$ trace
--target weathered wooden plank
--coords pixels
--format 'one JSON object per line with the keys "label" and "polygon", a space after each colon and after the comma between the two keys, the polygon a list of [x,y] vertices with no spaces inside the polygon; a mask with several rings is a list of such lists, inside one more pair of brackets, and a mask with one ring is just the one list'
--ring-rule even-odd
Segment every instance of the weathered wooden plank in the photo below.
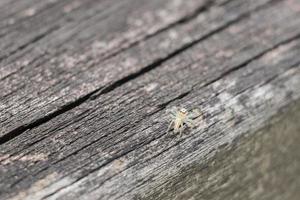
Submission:
{"label": "weathered wooden plank", "polygon": [[[215,71],[220,70],[219,74],[222,74],[222,69],[226,70],[227,69],[232,70],[236,66],[243,64],[244,60],[238,60],[238,57],[234,57],[229,60],[223,55],[225,50],[232,54],[236,51],[237,52],[239,51],[239,55],[249,54],[247,59],[251,60],[253,56],[258,55],[263,52],[268,50],[271,46],[266,46],[263,44],[259,50],[259,45],[253,46],[253,42],[261,38],[253,38],[253,40],[245,41],[244,40],[254,34],[248,31],[243,32],[243,37],[236,40],[232,40],[223,45],[224,47],[219,46],[215,49],[214,45],[221,42],[224,37],[228,37],[228,33],[231,34],[232,29],[233,29],[240,24],[245,22],[243,21],[236,25],[232,28],[228,28],[224,33],[220,34],[219,38],[213,38],[203,44],[202,43],[188,51],[190,53],[183,53],[183,56],[176,59],[175,63],[181,61],[182,63],[179,67],[175,68],[173,65],[173,71],[178,70],[178,73],[182,73],[180,67],[194,63],[196,63],[201,66],[202,65],[206,65],[207,59],[201,59],[203,57],[210,57],[215,54],[218,59],[212,59],[209,67],[213,67],[214,69],[210,69],[211,73],[209,76],[215,75],[216,76]],[[202,80],[207,82],[210,80],[204,80],[209,78],[212,79],[216,77],[209,77],[208,78],[208,74],[203,74],[203,69],[199,69],[202,74],[200,78],[198,74],[189,74],[191,84],[196,79],[200,82]],[[200,57],[192,52],[197,51],[203,51],[203,45],[209,47],[206,51],[206,55],[200,55]],[[286,39],[287,41],[290,39],[284,38],[288,36],[286,33],[278,32],[278,35],[284,35],[280,38],[283,43]],[[233,45],[232,49],[225,49],[228,44]],[[292,32],[289,29],[289,33],[297,36],[299,34]],[[186,87],[189,88],[192,86],[186,81]],[[247,48],[247,51],[243,52],[239,50],[246,49]],[[252,23],[252,19],[245,27]],[[231,35],[231,39],[237,37],[233,34],[233,38]],[[268,38],[269,40],[273,39],[274,36]],[[189,55],[195,54],[194,58]],[[252,48],[248,48],[249,45],[252,45]],[[268,19],[266,19],[265,23],[268,23]],[[276,23],[281,24],[281,20]],[[212,63],[217,61],[219,59],[218,63]],[[224,60],[228,60],[226,64]],[[269,41],[265,41],[265,43],[269,42]],[[276,44],[271,44],[274,45],[276,46]],[[197,60],[200,58],[201,60]],[[264,35],[261,36],[264,37]]]}
{"label": "weathered wooden plank", "polygon": [[166,178],[166,181],[158,187],[152,188],[144,193],[136,195],[136,199],[210,199],[218,200],[227,199],[275,199],[280,200],[284,199],[297,200],[299,197],[300,178],[296,176],[300,173],[299,145],[300,139],[299,135],[300,129],[299,123],[300,113],[299,100],[298,103],[293,103],[286,109],[280,112],[276,118],[272,119],[268,126],[254,133],[244,134],[237,140],[230,144],[224,145],[217,150],[215,155],[204,162],[197,161],[187,167],[180,170],[176,175]]}
{"label": "weathered wooden plank", "polygon": [[[99,59],[103,61],[104,57],[113,54],[130,45],[169,26],[202,9],[207,3],[207,1],[141,1],[104,1],[99,4],[95,0],[88,13],[86,8],[64,17],[65,13],[61,10],[54,12],[59,7],[63,7],[63,5],[59,5],[49,10],[42,16],[37,15],[30,23],[28,34],[28,28],[16,33],[24,35],[21,40],[32,45],[17,53],[23,55],[10,56],[7,62],[2,63],[4,66],[1,71],[1,77],[6,79],[0,83],[5,86],[0,93],[3,95],[2,106],[6,113],[1,113],[2,130],[2,134],[25,125],[59,109],[67,103],[75,101],[89,93],[104,86],[97,83],[90,87],[85,84],[89,77],[82,77],[79,75],[92,65],[99,65]],[[3,48],[7,46],[6,42],[13,42],[11,38],[16,36],[13,34],[8,34],[2,47]],[[34,27],[41,18],[49,20],[41,23],[41,27]],[[102,81],[115,80],[119,77],[109,77],[104,80],[104,77],[99,77]],[[13,47],[13,52],[21,46],[22,41],[20,41]],[[76,78],[76,90],[70,90],[70,85],[74,84]],[[17,119],[13,119],[17,109],[19,114]],[[36,40],[36,38],[43,41],[32,43],[31,40]],[[49,109],[44,110],[42,107],[48,107],[45,105],[50,105]],[[47,34],[51,34],[51,39],[47,38]],[[139,16],[139,25],[136,21]],[[78,88],[78,84],[81,84],[81,89]],[[90,89],[83,90],[84,86]],[[18,109],[21,105],[24,109]],[[38,96],[40,101],[36,102]],[[35,28],[35,32],[30,31]],[[118,69],[109,69],[115,71]],[[34,111],[30,110],[35,107]],[[35,113],[37,110],[40,114]],[[73,76],[77,74],[77,78]],[[65,82],[68,78],[69,82]],[[60,94],[52,94],[59,92]],[[6,50],[5,53],[10,52]]]}
{"label": "weathered wooden plank", "polygon": [[[215,6],[197,15],[195,15],[211,3],[190,0],[174,7],[172,3],[165,4],[160,1],[151,1],[152,7],[140,1],[137,5],[143,4],[145,6],[132,13],[129,4],[125,2],[120,8],[124,14],[119,17],[112,16],[97,24],[97,16],[90,19],[89,26],[85,28],[86,21],[78,26],[79,19],[67,27],[70,31],[63,28],[57,30],[49,36],[25,49],[26,54],[21,57],[18,55],[9,57],[14,61],[5,61],[0,73],[2,87],[0,92],[2,96],[1,101],[1,139],[2,143],[27,129],[47,120],[81,103],[94,93],[105,88],[120,84],[136,74],[152,68],[154,63],[162,62],[170,57],[174,56],[174,52],[179,52],[198,41],[238,20],[268,1],[232,1],[222,6]],[[142,27],[131,22],[141,13],[146,13],[145,9],[152,16],[151,20],[141,18]],[[135,46],[103,63],[103,59],[131,45]],[[160,12],[154,8],[162,7],[165,12],[169,13],[166,18],[157,16]],[[118,18],[127,19],[126,24],[114,21]],[[121,25],[126,27],[111,36],[108,32],[114,33]],[[146,43],[135,44],[146,37],[150,37]],[[192,15],[186,19],[188,23],[180,22],[184,17]],[[95,34],[107,30],[101,37]],[[56,24],[50,24],[48,28],[54,28]],[[174,28],[162,31],[170,26]],[[76,50],[70,50],[71,45]],[[132,54],[136,54],[133,60]],[[88,29],[86,32],[79,31]],[[92,35],[83,36],[88,33]],[[79,38],[90,38],[83,40]],[[24,54],[22,50],[19,54]]]}
{"label": "weathered wooden plank", "polygon": [[[158,193],[162,191],[160,185],[176,176],[183,169],[196,162],[203,164],[214,158],[214,153],[225,144],[230,144],[246,132],[255,130],[266,124],[269,118],[277,113],[279,109],[300,97],[299,58],[299,25],[298,14],[284,2],[279,2],[254,13],[227,27],[223,30],[178,54],[158,67],[151,70],[104,94],[100,92],[82,104],[40,126],[27,131],[1,146],[2,157],[1,186],[8,196],[27,187],[45,176],[44,182],[37,182],[27,191],[32,192],[38,189],[37,198],[59,198],[68,199],[83,194],[82,198],[123,199],[131,199],[137,194],[147,193],[151,196],[154,191],[151,187],[157,187]],[[206,117],[202,125],[196,130],[181,138],[175,138],[165,134],[166,127],[164,107],[180,103],[190,106],[200,106],[204,112]],[[16,198],[33,198],[32,193],[21,192]],[[34,161],[34,166],[27,165]],[[279,8],[281,14],[277,15]]]}
{"label": "weathered wooden plank", "polygon": [[[195,132],[182,138],[173,138],[164,134],[166,126],[161,124],[150,127],[150,131],[145,131],[141,133],[140,137],[153,137],[151,128],[156,129],[155,133],[163,135],[160,137],[155,135],[156,140],[152,141],[149,145],[144,145],[139,149],[119,159],[121,160],[115,160],[88,177],[82,179],[74,184],[68,185],[73,182],[72,175],[63,179],[40,191],[38,194],[43,196],[53,192],[63,185],[68,186],[59,192],[54,198],[58,196],[72,195],[76,196],[84,190],[92,190],[100,186],[102,186],[88,197],[97,197],[101,196],[104,199],[112,199],[116,198],[124,192],[130,192],[126,194],[129,199],[141,189],[142,193],[146,192],[147,185],[139,186],[142,180],[148,180],[149,177],[156,177],[146,183],[161,183],[176,177],[181,172],[175,172],[183,167],[183,163],[192,161],[201,163],[204,166],[209,157],[218,163],[218,160],[211,158],[218,149],[218,147],[227,143],[229,149],[232,145],[228,142],[232,140],[244,131],[244,126],[252,126],[256,127],[265,119],[266,113],[273,114],[277,111],[279,104],[286,103],[286,95],[291,95],[286,93],[282,89],[281,81],[274,79],[271,83],[261,84],[261,87],[251,88],[245,91],[232,99],[228,99],[228,91],[221,93],[218,97],[227,102],[232,101],[228,106],[238,110],[239,116],[235,116],[244,118],[239,126],[228,126],[234,124],[230,115],[224,111],[224,102],[217,103],[216,112],[221,112],[213,117],[205,120],[212,120],[208,124],[201,127],[199,132]],[[282,78],[291,81],[283,87],[299,86],[299,68],[287,72]],[[74,155],[72,162],[76,166],[79,158],[87,156],[82,162],[86,164],[91,159],[90,167],[86,166],[85,171],[94,165],[99,158],[96,154],[89,158],[88,153],[91,149],[80,156]],[[248,102],[247,100],[239,103],[252,104],[254,103],[253,107],[247,106],[246,110],[241,109],[242,105],[232,103],[238,99],[244,99],[253,96],[256,100],[261,99],[257,102]],[[270,86],[275,90],[276,96],[269,96],[269,98],[277,97],[268,102],[262,95],[261,90],[269,90]],[[221,80],[214,85],[217,87],[237,77],[233,74],[225,80]],[[56,177],[59,180],[61,175],[55,173],[46,178],[50,182],[54,181]],[[55,170],[62,172],[62,166],[66,166],[66,162]],[[167,192],[163,195],[173,195],[176,193]],[[152,124],[145,122],[144,126],[148,127]],[[163,191],[160,187],[156,189],[159,193]],[[292,94],[294,98],[299,98],[299,95]],[[291,78],[290,74],[295,74],[298,76]],[[173,166],[174,171],[170,171],[169,166]],[[267,135],[266,138],[272,138],[273,135]],[[283,96],[277,94],[280,92],[284,93]],[[157,116],[155,116],[151,120],[152,123]],[[209,105],[203,107],[208,110]],[[165,174],[166,170],[171,177]],[[205,134],[199,138],[200,133]],[[289,178],[294,181],[290,174]],[[152,190],[147,189],[150,194]],[[211,93],[210,89],[206,94]],[[297,163],[300,160],[293,160]],[[280,195],[287,195],[285,192]],[[121,199],[128,199],[123,196]],[[266,81],[262,77],[261,81]],[[277,64],[282,65],[281,61]],[[260,102],[263,98],[264,103]],[[296,91],[299,93],[299,87]],[[146,127],[142,127],[137,130],[142,129]],[[295,167],[300,165],[291,165]],[[103,178],[106,181],[102,183]],[[239,146],[240,142],[235,145]],[[101,148],[100,144],[97,148]],[[134,176],[138,173],[138,177]],[[267,106],[270,109],[266,110]],[[206,180],[201,179],[206,183]],[[205,192],[210,192],[210,189]],[[293,145],[297,144],[297,141]],[[121,193],[116,192],[117,190]]]}
{"label": "weathered wooden plank", "polygon": [[[205,105],[203,110],[209,110],[213,117],[207,117],[206,122],[199,131],[182,138],[174,138],[165,134],[167,124],[155,123],[157,117],[161,117],[161,113],[148,118],[136,127],[132,128],[125,134],[121,134],[120,138],[114,134],[114,140],[118,145],[106,147],[99,141],[80,152],[71,155],[71,160],[66,159],[59,165],[55,167],[55,171],[64,174],[64,170],[69,171],[62,177],[60,173],[56,181],[40,193],[50,199],[69,199],[80,196],[87,199],[95,197],[105,199],[129,199],[142,197],[146,194],[153,196],[153,200],[161,198],[152,194],[153,188],[157,188],[158,194],[162,193],[167,196],[174,197],[174,188],[170,187],[171,192],[164,192],[165,184],[182,173],[183,167],[188,163],[200,162],[204,166],[209,158],[218,162],[213,156],[220,147],[226,145],[232,147],[231,142],[239,137],[246,130],[252,130],[263,125],[269,117],[277,112],[279,108],[285,104],[287,96],[291,95],[295,98],[299,98],[299,67],[296,68],[286,72],[283,76],[264,84],[265,80],[261,74],[255,74],[256,78],[261,77],[261,83],[243,92],[235,91],[239,94],[232,99],[226,88],[226,83],[236,78],[236,74],[219,81],[214,86],[224,90],[219,95],[208,102],[216,102],[219,97],[222,102]],[[294,175],[298,170],[299,159],[294,161],[291,167],[288,163],[280,169],[284,170],[289,165],[293,170],[288,178],[292,180],[293,185],[300,182]],[[188,97],[182,101],[199,102],[199,96],[205,92],[201,90],[193,94],[194,98]],[[236,111],[234,119],[228,110],[224,110],[225,103]],[[297,135],[294,131],[293,148],[297,148],[298,140],[294,141]],[[212,87],[206,93],[207,97],[212,94]],[[294,160],[299,156],[299,151],[295,151]],[[208,185],[213,183],[209,182],[199,179]],[[283,91],[282,88],[290,88],[290,91]],[[103,164],[104,155],[108,162]],[[126,136],[133,138],[123,141]],[[278,195],[287,196],[289,192]],[[190,190],[189,186],[181,189]],[[242,91],[249,87],[244,85]],[[283,148],[285,144],[277,144]],[[252,182],[260,180],[252,178]],[[210,193],[211,189],[207,189],[206,193]],[[234,85],[229,91],[235,90]],[[287,82],[282,85],[284,78]],[[65,167],[72,164],[72,168]],[[244,195],[251,195],[246,191]],[[244,75],[238,78],[243,79]],[[241,69],[239,73],[244,73]],[[291,78],[291,74],[296,75]],[[101,134],[101,130],[96,134]],[[236,192],[241,191],[236,188]],[[217,183],[216,188],[220,187]],[[75,166],[77,170],[73,171]],[[252,102],[255,98],[256,102]]]}
{"label": "weathered wooden plank", "polygon": [[[46,1],[41,2],[42,1],[31,0],[19,2],[10,0],[4,0],[0,2],[0,19],[1,19],[0,23],[0,27],[3,28],[7,27],[8,25],[13,24],[15,20],[14,20],[10,17],[18,15],[16,14],[21,12],[26,10],[27,9],[32,5],[39,5],[39,3],[44,4]],[[2,32],[2,29],[1,30]]]}

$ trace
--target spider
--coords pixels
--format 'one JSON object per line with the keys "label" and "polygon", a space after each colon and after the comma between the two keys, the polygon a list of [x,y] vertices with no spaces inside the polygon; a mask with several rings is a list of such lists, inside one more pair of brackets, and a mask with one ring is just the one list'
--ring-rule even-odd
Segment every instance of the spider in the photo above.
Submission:
{"label": "spider", "polygon": [[170,122],[167,132],[168,133],[171,129],[173,125],[173,131],[174,133],[178,133],[179,132],[181,137],[183,131],[185,127],[185,125],[189,127],[189,128],[193,128],[196,126],[195,119],[201,116],[202,115],[200,111],[197,109],[195,109],[190,112],[187,111],[187,109],[183,108],[172,107],[169,111],[168,109],[167,111],[172,119],[171,124]]}

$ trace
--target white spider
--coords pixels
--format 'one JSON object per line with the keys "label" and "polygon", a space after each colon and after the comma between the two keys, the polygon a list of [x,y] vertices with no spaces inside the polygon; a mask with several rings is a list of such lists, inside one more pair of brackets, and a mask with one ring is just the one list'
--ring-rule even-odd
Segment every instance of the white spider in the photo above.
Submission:
{"label": "white spider", "polygon": [[178,133],[179,132],[181,136],[182,134],[186,124],[189,128],[193,128],[197,125],[195,121],[197,120],[195,119],[199,117],[202,115],[200,111],[197,109],[195,109],[190,112],[188,112],[185,108],[181,108],[173,107],[169,110],[166,111],[170,114],[171,119],[172,119],[170,124],[169,125],[167,132],[168,133],[172,127],[173,125],[173,131],[174,133]]}

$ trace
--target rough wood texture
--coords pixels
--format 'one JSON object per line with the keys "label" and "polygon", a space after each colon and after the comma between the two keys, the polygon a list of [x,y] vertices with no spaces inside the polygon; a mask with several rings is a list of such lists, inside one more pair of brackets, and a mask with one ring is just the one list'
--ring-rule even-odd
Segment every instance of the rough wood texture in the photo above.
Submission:
{"label": "rough wood texture", "polygon": [[[300,151],[299,147],[300,89],[300,2],[291,0],[215,0],[172,0],[168,1],[154,0],[106,0],[16,1],[7,0],[0,3],[0,60],[0,109],[0,199],[205,199],[296,199],[300,194]],[[168,119],[165,110],[174,105],[182,105],[188,108],[200,107],[204,114],[204,119],[197,129],[185,131],[184,137],[176,137],[166,134]]]}

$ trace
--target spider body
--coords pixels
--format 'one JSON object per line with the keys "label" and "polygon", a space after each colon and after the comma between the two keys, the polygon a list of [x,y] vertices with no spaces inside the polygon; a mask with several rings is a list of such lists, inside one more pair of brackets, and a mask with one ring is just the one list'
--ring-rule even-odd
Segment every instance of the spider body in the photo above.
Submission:
{"label": "spider body", "polygon": [[167,132],[169,132],[172,128],[173,126],[173,132],[176,133],[180,133],[181,136],[183,131],[186,125],[187,126],[190,128],[194,128],[196,126],[195,119],[196,118],[202,115],[201,114],[198,110],[193,110],[192,112],[188,112],[185,108],[181,108],[173,107],[172,109],[167,111],[170,115],[171,119]]}

